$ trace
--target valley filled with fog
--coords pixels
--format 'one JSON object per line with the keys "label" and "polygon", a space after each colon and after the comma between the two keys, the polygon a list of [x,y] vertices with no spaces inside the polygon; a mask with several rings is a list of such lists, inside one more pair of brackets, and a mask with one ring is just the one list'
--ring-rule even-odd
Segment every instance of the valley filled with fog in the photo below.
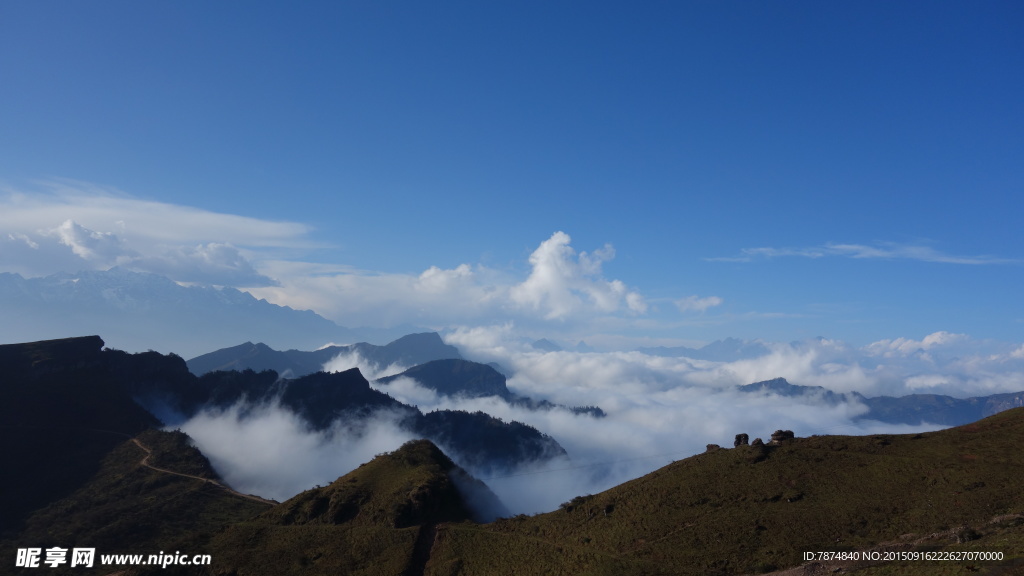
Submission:
{"label": "valley filled with fog", "polygon": [[[539,349],[533,341],[518,336],[511,325],[450,330],[443,338],[466,358],[493,365],[506,374],[508,390],[517,395],[548,401],[558,406],[539,409],[516,404],[497,396],[471,397],[441,394],[406,376],[381,384],[376,379],[399,374],[411,366],[396,364],[380,365],[356,352],[338,354],[322,366],[332,373],[357,367],[374,388],[426,413],[435,410],[481,411],[504,420],[523,422],[556,439],[569,456],[519,463],[515,469],[495,474],[466,467],[489,485],[514,514],[550,511],[575,496],[595,493],[705,450],[707,444],[729,446],[738,432],[767,440],[774,430],[789,429],[798,435],[908,433],[940,429],[947,425],[925,421],[902,423],[871,420],[868,408],[855,393],[873,397],[939,394],[961,398],[1015,392],[1024,369],[1022,348],[991,342],[977,342],[964,335],[934,333],[918,341],[904,339],[876,342],[861,348],[823,339],[783,344],[734,341],[736,359],[714,361],[639,352],[587,352]],[[282,501],[305,489],[326,484],[379,454],[393,450],[416,435],[400,424],[401,415],[379,412],[358,421],[335,420],[328,430],[314,430],[296,414],[272,402],[255,407],[238,405],[225,409],[207,409],[180,425],[235,488]],[[797,386],[812,387],[795,396],[742,390],[739,386],[780,377]],[[598,406],[605,416],[573,412],[573,406]],[[441,444],[441,448],[459,464],[459,452]]]}

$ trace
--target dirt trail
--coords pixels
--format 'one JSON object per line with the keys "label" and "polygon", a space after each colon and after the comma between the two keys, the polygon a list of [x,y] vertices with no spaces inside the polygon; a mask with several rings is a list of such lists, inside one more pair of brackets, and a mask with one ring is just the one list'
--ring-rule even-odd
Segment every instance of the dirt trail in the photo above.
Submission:
{"label": "dirt trail", "polygon": [[254,495],[241,493],[236,491],[216,480],[178,472],[154,466],[148,463],[153,451],[136,438],[132,438],[133,442],[146,453],[146,456],[141,460],[139,464],[152,470],[164,473],[193,479],[212,484],[234,495],[251,500],[275,506],[278,502],[272,500],[264,499]]}

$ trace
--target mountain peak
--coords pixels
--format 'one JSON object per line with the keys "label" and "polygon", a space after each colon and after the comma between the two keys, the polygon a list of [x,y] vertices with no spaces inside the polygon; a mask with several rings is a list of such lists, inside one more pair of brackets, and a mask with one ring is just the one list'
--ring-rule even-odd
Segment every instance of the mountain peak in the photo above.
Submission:
{"label": "mountain peak", "polygon": [[278,525],[313,524],[346,524],[354,526],[383,526],[399,528],[444,522],[456,522],[473,519],[475,515],[460,492],[455,475],[470,477],[429,440],[411,440],[393,452],[380,455],[327,486],[307,490],[263,514],[262,519]]}

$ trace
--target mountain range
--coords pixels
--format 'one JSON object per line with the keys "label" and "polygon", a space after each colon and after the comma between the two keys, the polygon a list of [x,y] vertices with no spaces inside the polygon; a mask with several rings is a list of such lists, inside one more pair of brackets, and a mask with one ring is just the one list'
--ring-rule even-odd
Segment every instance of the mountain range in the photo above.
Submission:
{"label": "mountain range", "polygon": [[[136,574],[280,575],[364,574],[456,575],[461,574],[837,574],[1018,574],[1024,571],[1024,451],[1024,408],[1009,409],[964,426],[920,434],[798,437],[780,430],[767,442],[746,442],[738,434],[733,449],[708,444],[707,450],[605,491],[572,498],[550,513],[510,517],[495,496],[430,441],[418,439],[377,457],[325,486],[314,487],[279,503],[232,491],[183,433],[156,430],[157,419],[132,400],[136,394],[171,389],[183,381],[182,406],[196,393],[227,402],[241,389],[273,388],[281,383],[268,372],[213,372],[197,379],[178,357],[102,350],[102,339],[90,337],[0,347],[0,407],[3,425],[0,533],[0,574],[22,574],[13,561],[19,548],[96,547],[98,554],[155,554],[160,551],[210,555],[210,566],[39,568],[50,574],[113,574],[129,568]],[[365,390],[355,371],[299,377],[298,398],[313,393],[309,409],[331,401],[332,388]]]}
{"label": "mountain range", "polygon": [[[25,473],[5,475],[0,482],[0,531],[46,501],[52,494],[61,494],[95,473],[104,454],[123,441],[147,429],[182,422],[204,410],[241,406],[248,410],[274,404],[297,415],[312,429],[325,430],[340,419],[356,434],[370,417],[384,412],[412,434],[436,440],[477,470],[489,473],[513,470],[524,463],[565,457],[565,450],[552,438],[523,423],[506,422],[486,414],[444,410],[424,413],[372,388],[357,368],[337,373],[318,372],[295,379],[282,379],[273,371],[212,372],[198,377],[189,372],[181,357],[150,352],[132,354],[105,348],[102,338],[95,336],[0,346],[0,373],[5,375],[0,391],[0,452],[8,463],[17,463]],[[64,472],[69,463],[74,473]]]}
{"label": "mountain range", "polygon": [[651,347],[637,348],[638,352],[654,356],[671,357],[685,357],[693,359],[726,362],[754,358],[767,354],[771,351],[763,344],[757,341],[747,341],[734,338],[727,338],[712,342],[700,348],[692,348],[683,346],[675,347]]}
{"label": "mountain range", "polygon": [[406,335],[382,346],[363,342],[341,346],[328,346],[312,351],[289,350],[277,351],[263,343],[254,344],[250,342],[201,355],[187,361],[188,369],[198,376],[215,370],[272,370],[286,377],[298,377],[324,370],[327,363],[339,356],[351,356],[383,369],[393,365],[409,367],[440,359],[462,359],[458,349],[445,343],[437,333],[419,333]]}
{"label": "mountain range", "polygon": [[183,286],[162,275],[135,272],[115,267],[105,271],[85,271],[30,278],[11,273],[0,273],[0,343],[61,338],[70,335],[102,334],[109,344],[128,351],[160,350],[191,356],[250,339],[256,339],[278,347],[297,346],[313,349],[332,342],[387,341],[416,330],[408,325],[391,329],[345,328],[309,310],[301,311],[260,300],[245,292],[229,287]]}
{"label": "mountain range", "polygon": [[869,410],[857,416],[856,420],[873,420],[892,424],[958,426],[1010,409],[1024,406],[1024,391],[961,399],[949,396],[930,394],[917,394],[898,397],[883,396],[875,397],[866,397],[857,392],[839,394],[818,386],[792,385],[782,377],[770,380],[739,386],[739,390],[750,393],[775,394],[808,403],[822,403],[833,406],[845,402],[856,402],[865,405]]}

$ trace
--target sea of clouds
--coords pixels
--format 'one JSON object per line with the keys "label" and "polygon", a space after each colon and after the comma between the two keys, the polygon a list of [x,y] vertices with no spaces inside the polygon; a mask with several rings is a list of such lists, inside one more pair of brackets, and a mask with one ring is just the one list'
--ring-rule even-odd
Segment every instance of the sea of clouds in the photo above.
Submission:
{"label": "sea of clouds", "polygon": [[[908,433],[942,428],[935,424],[896,425],[860,419],[868,409],[853,398],[833,406],[813,397],[796,399],[772,394],[740,392],[735,386],[782,376],[799,385],[821,386],[838,393],[858,391],[867,396],[940,393],[963,397],[1024,390],[1024,348],[972,340],[966,336],[939,332],[919,340],[899,339],[876,342],[860,348],[825,339],[783,344],[763,343],[768,352],[758,357],[721,362],[627,352],[539,351],[518,335],[512,325],[453,329],[444,338],[472,360],[497,363],[509,376],[507,385],[514,393],[569,406],[598,405],[608,414],[603,419],[565,409],[537,410],[511,405],[498,397],[456,398],[441,396],[408,377],[375,387],[426,412],[438,409],[483,411],[499,418],[527,423],[559,441],[570,458],[528,463],[504,475],[482,477],[514,514],[549,511],[575,496],[601,491],[706,449],[710,443],[729,447],[736,433],[765,438],[778,429],[791,429],[799,436],[818,434]],[[316,484],[326,484],[382,452],[393,450],[413,436],[386,413],[358,426],[339,421],[328,432],[313,432],[295,415],[274,405],[247,414],[237,408],[199,415],[182,426],[231,483],[242,490],[281,500]],[[404,365],[376,366],[354,353],[333,358],[324,368],[335,371],[358,367],[370,380],[404,371]],[[442,446],[458,463],[460,454]]]}

